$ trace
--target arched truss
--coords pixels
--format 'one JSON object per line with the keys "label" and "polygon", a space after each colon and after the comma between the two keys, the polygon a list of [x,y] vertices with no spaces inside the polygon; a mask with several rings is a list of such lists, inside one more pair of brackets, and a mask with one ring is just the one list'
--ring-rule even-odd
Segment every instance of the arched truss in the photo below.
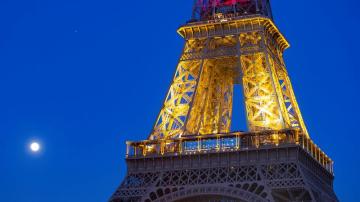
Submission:
{"label": "arched truss", "polygon": [[230,185],[226,187],[223,185],[215,186],[217,185],[208,185],[200,186],[184,187],[181,189],[177,189],[172,192],[172,190],[168,188],[161,189],[160,188],[154,192],[151,192],[149,196],[145,201],[148,202],[155,202],[178,201],[191,201],[191,198],[202,196],[202,197],[211,196],[223,197],[227,199],[232,199],[241,202],[265,202],[270,201],[266,197],[264,190],[264,186],[253,183],[246,183],[242,185],[237,183],[237,186]]}

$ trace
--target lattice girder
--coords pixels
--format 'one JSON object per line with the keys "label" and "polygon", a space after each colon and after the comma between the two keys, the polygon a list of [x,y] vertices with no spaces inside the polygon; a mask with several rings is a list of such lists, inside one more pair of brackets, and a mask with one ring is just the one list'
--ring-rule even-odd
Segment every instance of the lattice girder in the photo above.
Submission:
{"label": "lattice girder", "polygon": [[184,62],[180,62],[177,69],[172,83],[166,98],[162,109],[155,124],[151,139],[157,139],[170,138],[178,137],[178,135],[182,133],[185,122],[188,112],[190,108],[190,104],[197,85],[200,74],[200,61],[188,61]]}
{"label": "lattice girder", "polygon": [[[262,29],[247,30],[234,35],[230,33],[217,36],[201,38],[193,37],[187,39],[176,73],[153,130],[149,139],[166,139],[179,138],[185,135],[204,134],[225,133],[230,131],[233,99],[233,84],[242,83],[244,94],[244,100],[249,131],[278,130],[289,128],[300,128],[307,136],[307,131],[303,121],[283,62],[282,55],[284,43],[282,39],[276,38],[282,35],[274,28],[270,21],[259,21]],[[244,21],[253,27],[253,21]],[[197,31],[202,33],[202,28]],[[197,29],[193,29],[195,35]]]}
{"label": "lattice girder", "polygon": [[[229,59],[227,60],[207,60],[204,64],[203,71],[194,100],[191,110],[190,116],[186,126],[186,134],[201,134],[224,133],[230,131],[232,109],[233,83],[233,76],[231,67],[237,61]],[[219,63],[223,61],[223,65]]]}
{"label": "lattice girder", "polygon": [[255,53],[257,54],[247,55],[241,56],[241,63],[243,75],[243,85],[248,124],[250,131],[256,131],[270,129],[278,130],[284,128],[285,128],[283,120],[279,102],[273,81],[271,70],[266,62],[266,58],[264,53]]}

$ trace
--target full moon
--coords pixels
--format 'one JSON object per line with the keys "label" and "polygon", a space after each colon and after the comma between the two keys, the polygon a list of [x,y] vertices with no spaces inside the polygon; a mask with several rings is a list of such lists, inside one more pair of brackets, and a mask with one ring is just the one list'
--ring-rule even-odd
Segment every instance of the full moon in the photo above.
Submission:
{"label": "full moon", "polygon": [[30,148],[32,152],[38,152],[40,149],[40,144],[36,142],[32,142],[30,145]]}

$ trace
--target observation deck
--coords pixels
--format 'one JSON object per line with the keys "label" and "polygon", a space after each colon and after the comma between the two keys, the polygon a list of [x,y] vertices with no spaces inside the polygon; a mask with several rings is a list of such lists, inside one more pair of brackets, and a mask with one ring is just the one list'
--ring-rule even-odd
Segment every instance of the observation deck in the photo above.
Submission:
{"label": "observation deck", "polygon": [[332,174],[333,174],[333,161],[309,138],[308,138],[298,130],[290,129],[286,130],[276,131],[246,132],[235,132],[223,134],[197,135],[183,137],[178,139],[160,140],[156,140],[152,141],[148,140],[137,142],[127,141],[126,159],[151,158],[173,156],[181,156],[216,153],[221,153],[243,151],[248,151],[266,149],[272,149],[290,147],[300,147],[307,153],[322,167]]}

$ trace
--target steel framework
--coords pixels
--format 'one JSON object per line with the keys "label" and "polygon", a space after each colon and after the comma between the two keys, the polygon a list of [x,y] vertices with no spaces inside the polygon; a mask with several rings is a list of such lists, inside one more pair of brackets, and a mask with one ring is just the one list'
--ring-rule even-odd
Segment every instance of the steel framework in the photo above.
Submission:
{"label": "steel framework", "polygon": [[[259,201],[307,201],[334,202],[338,201],[333,189],[333,162],[310,138],[302,117],[283,58],[283,53],[290,45],[274,24],[269,0],[195,0],[192,19],[185,25],[179,28],[178,32],[185,40],[185,45],[162,108],[147,140],[138,142],[127,142],[126,162],[128,167],[127,176],[111,198],[110,202],[137,201],[204,201]],[[247,120],[248,132],[231,132],[233,97],[233,88],[235,84],[242,84]]]}
{"label": "steel framework", "polygon": [[230,20],[228,19],[198,24],[190,24],[182,27],[177,31],[187,40],[169,91],[149,139],[153,140],[179,138],[189,135],[200,134],[229,133],[231,124],[233,84],[242,83],[247,115],[248,127],[250,131],[275,130],[290,128],[300,128],[304,134],[308,135],[305,125],[300,112],[282,56],[284,51],[289,45],[270,19],[262,17]]}

